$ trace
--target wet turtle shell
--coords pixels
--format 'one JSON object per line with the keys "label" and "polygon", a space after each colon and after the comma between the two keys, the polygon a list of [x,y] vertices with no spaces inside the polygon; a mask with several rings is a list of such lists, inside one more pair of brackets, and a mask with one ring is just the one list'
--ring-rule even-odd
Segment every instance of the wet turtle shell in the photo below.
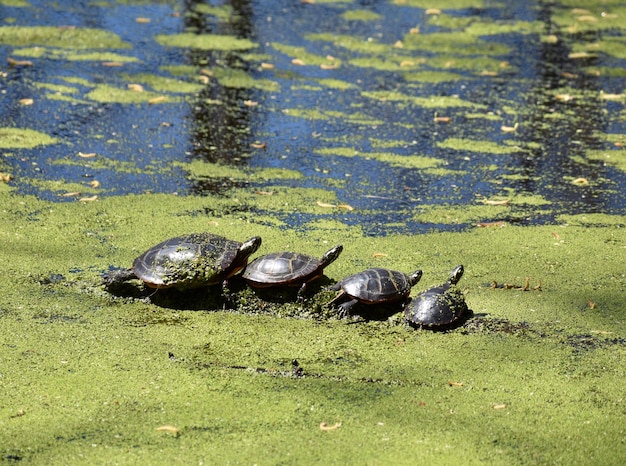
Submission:
{"label": "wet turtle shell", "polygon": [[463,293],[459,290],[455,286],[461,278],[464,272],[463,266],[459,264],[451,273],[447,282],[430,288],[418,294],[405,308],[405,318],[408,323],[416,327],[432,329],[447,329],[453,327],[462,323],[471,313],[466,303]]}
{"label": "wet turtle shell", "polygon": [[301,285],[297,296],[301,299],[308,283],[322,276],[324,268],[336,260],[343,249],[343,245],[337,245],[325,253],[321,259],[316,258],[300,253],[288,252],[272,253],[257,258],[248,264],[242,276],[250,286],[259,288],[283,285],[295,286]]}
{"label": "wet turtle shell", "polygon": [[349,315],[352,308],[359,302],[369,304],[390,303],[403,301],[409,296],[411,289],[422,278],[422,270],[417,270],[410,275],[398,271],[381,268],[371,268],[343,279],[330,289],[337,291],[341,290],[340,294],[332,300],[331,304],[346,301],[339,305],[341,316]]}
{"label": "wet turtle shell", "polygon": [[254,237],[243,243],[230,240],[221,236],[208,233],[196,233],[172,238],[154,246],[136,258],[131,269],[119,271],[104,276],[105,286],[113,286],[134,278],[142,280],[147,286],[155,288],[164,288],[175,287],[179,289],[186,289],[212,285],[221,283],[241,270],[246,266],[249,256],[257,250],[261,244],[261,237]]}

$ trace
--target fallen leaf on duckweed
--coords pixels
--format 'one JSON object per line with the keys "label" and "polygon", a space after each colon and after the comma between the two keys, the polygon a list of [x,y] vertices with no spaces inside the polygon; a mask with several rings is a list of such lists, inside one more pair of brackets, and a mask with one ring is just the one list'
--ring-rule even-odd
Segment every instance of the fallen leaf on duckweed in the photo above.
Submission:
{"label": "fallen leaf on duckweed", "polygon": [[319,426],[320,430],[326,431],[335,430],[341,427],[341,422],[336,422],[336,423],[332,425],[328,425],[326,422],[322,422]]}
{"label": "fallen leaf on duckweed", "polygon": [[159,96],[154,98],[153,98],[148,101],[148,104],[152,105],[155,104],[159,103],[164,102],[168,99],[167,98],[166,96]]}
{"label": "fallen leaf on duckweed", "polygon": [[180,431],[177,427],[169,425],[164,425],[156,428],[157,431],[169,433],[175,436],[175,437],[179,437]]}
{"label": "fallen leaf on duckweed", "polygon": [[32,66],[33,62],[32,61],[24,60],[17,60],[10,57],[8,57],[7,60],[9,66],[13,67],[17,67],[24,66],[22,67]]}

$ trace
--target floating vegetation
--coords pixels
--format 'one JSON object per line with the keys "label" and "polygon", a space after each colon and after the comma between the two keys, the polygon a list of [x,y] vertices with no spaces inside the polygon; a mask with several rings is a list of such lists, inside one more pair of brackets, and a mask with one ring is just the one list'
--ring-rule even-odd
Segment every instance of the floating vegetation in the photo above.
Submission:
{"label": "floating vegetation", "polygon": [[247,39],[240,39],[234,36],[214,34],[204,34],[182,33],[181,34],[163,35],[158,35],[154,38],[159,44],[169,47],[176,47],[205,50],[226,51],[239,51],[250,50],[259,46],[255,43]]}
{"label": "floating vegetation", "polygon": [[0,44],[4,44],[14,46],[26,46],[39,45],[49,47],[55,47],[65,49],[118,49],[129,48],[130,44],[120,39],[118,35],[106,30],[85,28],[41,26],[37,27],[17,26],[2,26],[0,29]]}
{"label": "floating vegetation", "polygon": [[22,128],[8,128],[0,128],[0,148],[5,149],[32,148],[48,145],[55,144],[59,142],[58,138],[52,137],[44,133],[30,129]]}
{"label": "floating vegetation", "polygon": [[479,152],[483,153],[498,154],[506,154],[519,152],[523,149],[513,146],[506,146],[487,140],[480,141],[476,140],[456,138],[449,138],[444,141],[438,142],[437,146],[441,148],[450,149],[461,151]]}

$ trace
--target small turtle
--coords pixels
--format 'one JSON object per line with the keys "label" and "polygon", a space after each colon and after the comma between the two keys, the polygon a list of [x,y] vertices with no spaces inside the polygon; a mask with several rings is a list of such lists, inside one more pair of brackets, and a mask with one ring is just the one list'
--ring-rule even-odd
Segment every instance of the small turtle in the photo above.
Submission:
{"label": "small turtle", "polygon": [[344,317],[350,314],[351,309],[359,302],[367,304],[392,303],[402,301],[409,297],[411,289],[422,278],[422,270],[417,270],[409,276],[402,272],[381,268],[371,268],[343,279],[330,288],[335,291],[342,291],[331,301],[331,305],[345,300],[339,307],[341,316]]}
{"label": "small turtle", "polygon": [[411,325],[416,327],[432,329],[447,329],[459,324],[471,313],[465,301],[463,293],[454,286],[461,278],[464,272],[463,266],[459,265],[452,271],[448,280],[444,283],[440,285],[432,287],[418,294],[405,308],[405,320]]}
{"label": "small turtle", "polygon": [[242,243],[209,233],[199,233],[172,238],[152,247],[134,260],[132,268],[124,270],[120,270],[104,275],[104,285],[109,287],[118,285],[125,281],[137,278],[141,280],[148,286],[154,288],[164,288],[175,287],[179,289],[186,289],[212,285],[223,283],[246,266],[249,256],[255,252],[261,244],[261,237],[254,237]]}
{"label": "small turtle", "polygon": [[242,276],[250,286],[259,288],[276,286],[280,285],[301,286],[296,296],[299,300],[303,299],[307,283],[321,277],[324,269],[338,258],[343,249],[343,245],[337,245],[325,253],[321,259],[314,258],[303,254],[291,252],[272,253],[257,258],[247,266]]}

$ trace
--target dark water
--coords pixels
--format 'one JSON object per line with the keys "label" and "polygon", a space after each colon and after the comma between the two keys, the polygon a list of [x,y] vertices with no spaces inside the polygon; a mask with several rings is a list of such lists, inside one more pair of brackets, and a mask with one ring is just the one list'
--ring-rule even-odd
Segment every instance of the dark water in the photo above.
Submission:
{"label": "dark water", "polygon": [[[174,2],[30,2],[29,8],[0,7],[3,25],[89,27],[113,32],[132,47],[113,51],[139,60],[116,67],[103,66],[104,60],[76,60],[51,55],[58,47],[37,58],[19,56],[28,44],[0,44],[0,64],[11,58],[32,60],[33,66],[3,67],[6,74],[0,81],[0,126],[35,129],[59,139],[59,143],[30,149],[4,149],[1,170],[12,173],[18,192],[56,201],[76,201],[50,182],[84,185],[96,178],[101,184],[100,197],[131,193],[160,192],[227,197],[231,188],[268,189],[277,185],[335,190],[338,201],[356,210],[326,215],[347,223],[364,225],[368,234],[465,228],[472,222],[507,221],[524,224],[551,222],[561,213],[626,213],[625,172],[587,156],[590,150],[623,151],[607,134],[624,134],[624,98],[602,99],[598,95],[624,93],[624,58],[603,52],[580,58],[570,56],[575,48],[609,37],[622,38],[623,28],[569,31],[558,21],[569,9],[542,2],[465,2],[467,7],[449,10],[433,15],[418,7],[373,0],[346,3],[312,4],[290,1]],[[99,102],[88,93],[102,84],[122,89],[146,73],[205,85],[195,93],[164,92],[179,97],[181,101],[155,104]],[[280,167],[304,174],[300,179],[253,182],[215,177],[192,181],[175,161],[186,162],[196,159],[249,169]],[[222,34],[252,40],[258,47],[247,51],[215,51],[161,46],[154,37],[183,32]],[[454,224],[414,216],[437,205],[452,209],[479,205],[483,198],[505,199],[514,196],[543,200],[545,204],[513,203],[506,210]],[[239,71],[256,80],[269,80],[280,88],[225,84],[212,76],[200,82],[201,69]],[[302,47],[329,66],[293,64],[295,55],[283,46]],[[417,99],[454,97],[470,106],[429,106]],[[277,214],[295,228],[323,215],[288,214]],[[435,167],[419,168],[398,158],[433,157],[442,162]],[[455,73],[456,78],[429,80],[410,77],[417,72]],[[456,35],[423,46],[413,44],[414,36],[431,37],[443,33]],[[94,165],[76,156],[77,152],[95,153],[112,163]],[[75,91],[55,91],[68,99],[59,101],[50,85],[71,85]],[[189,65],[194,72],[180,77],[169,66]],[[351,11],[375,13],[370,20],[352,19]],[[503,152],[472,145],[476,141],[496,144]],[[227,18],[213,15],[208,7],[228,11]],[[397,93],[402,98],[381,100],[381,93]],[[34,105],[19,105],[23,98],[34,98]],[[450,122],[434,122],[434,116],[448,117]],[[501,28],[495,34],[485,28],[494,24]],[[500,129],[518,123],[515,132]],[[359,156],[343,157],[343,149]],[[473,32],[484,26],[485,34]],[[460,140],[460,147],[447,143]],[[556,34],[558,41],[545,39]]]}

